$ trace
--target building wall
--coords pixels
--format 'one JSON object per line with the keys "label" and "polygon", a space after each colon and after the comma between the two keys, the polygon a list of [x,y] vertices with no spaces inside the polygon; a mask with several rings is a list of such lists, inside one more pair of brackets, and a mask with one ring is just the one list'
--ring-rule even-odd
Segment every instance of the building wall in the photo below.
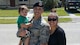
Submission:
{"label": "building wall", "polygon": [[3,2],[7,0],[0,0],[0,5],[6,5],[6,2]]}
{"label": "building wall", "polygon": [[[7,1],[5,0],[0,0],[0,8],[4,8],[5,7],[7,3],[3,1]],[[4,5],[5,5],[5,6],[4,7]]]}
{"label": "building wall", "polygon": [[39,1],[41,0],[30,0],[26,1],[22,1],[24,2],[18,1],[17,2],[18,6],[20,4],[25,4],[29,7],[32,7],[34,3]]}
{"label": "building wall", "polygon": [[0,8],[7,8],[10,4],[10,0],[0,0]]}
{"label": "building wall", "polygon": [[39,1],[41,0],[32,0],[34,1],[30,0],[30,4],[33,4]]}
{"label": "building wall", "polygon": [[10,0],[0,0],[0,8],[16,8],[21,4],[26,4],[28,7],[32,7],[34,3],[38,2],[39,1],[41,0],[33,0],[23,1],[15,0],[15,7],[11,7],[10,4]]}

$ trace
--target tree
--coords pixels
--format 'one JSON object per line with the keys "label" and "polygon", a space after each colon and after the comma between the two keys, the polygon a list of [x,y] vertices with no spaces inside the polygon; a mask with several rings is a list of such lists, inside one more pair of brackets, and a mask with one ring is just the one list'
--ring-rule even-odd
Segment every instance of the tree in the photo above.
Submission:
{"label": "tree", "polygon": [[52,10],[50,9],[54,8],[58,6],[58,0],[42,0],[44,5],[44,9],[47,10]]}
{"label": "tree", "polygon": [[65,3],[65,0],[62,0],[62,4],[64,7]]}

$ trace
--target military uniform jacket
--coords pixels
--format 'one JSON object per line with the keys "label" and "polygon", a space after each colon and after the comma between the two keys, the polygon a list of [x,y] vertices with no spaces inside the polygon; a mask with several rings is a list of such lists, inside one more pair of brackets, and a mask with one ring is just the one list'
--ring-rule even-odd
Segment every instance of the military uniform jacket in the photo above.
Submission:
{"label": "military uniform jacket", "polygon": [[33,20],[33,26],[28,29],[31,33],[30,37],[31,35],[30,40],[30,45],[39,45],[43,43],[47,43],[49,38],[49,26],[47,22],[41,17],[37,20]]}

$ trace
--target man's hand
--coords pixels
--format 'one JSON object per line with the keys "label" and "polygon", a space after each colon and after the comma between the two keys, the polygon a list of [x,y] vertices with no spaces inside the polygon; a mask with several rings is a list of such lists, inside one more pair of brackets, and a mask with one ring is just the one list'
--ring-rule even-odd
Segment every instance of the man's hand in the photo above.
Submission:
{"label": "man's hand", "polygon": [[32,25],[32,23],[29,23],[25,24],[29,26],[27,27],[31,27]]}
{"label": "man's hand", "polygon": [[30,22],[29,27],[32,27],[32,23],[31,24]]}

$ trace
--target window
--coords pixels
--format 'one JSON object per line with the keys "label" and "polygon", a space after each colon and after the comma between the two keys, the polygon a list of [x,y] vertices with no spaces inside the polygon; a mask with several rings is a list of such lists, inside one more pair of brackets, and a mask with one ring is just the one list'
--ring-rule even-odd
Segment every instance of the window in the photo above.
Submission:
{"label": "window", "polygon": [[20,0],[18,1],[22,1],[24,0]]}
{"label": "window", "polygon": [[21,1],[29,1],[27,0],[18,0]]}

